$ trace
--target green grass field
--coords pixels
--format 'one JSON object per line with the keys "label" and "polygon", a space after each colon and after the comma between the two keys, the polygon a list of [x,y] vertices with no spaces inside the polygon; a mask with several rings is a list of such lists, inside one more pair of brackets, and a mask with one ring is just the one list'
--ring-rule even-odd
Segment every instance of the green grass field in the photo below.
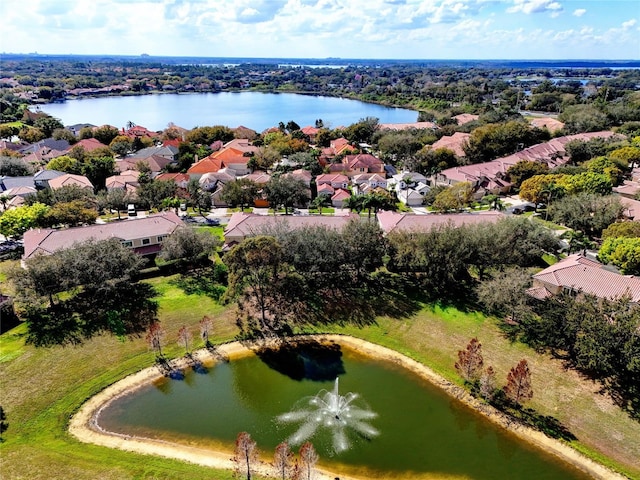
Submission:
{"label": "green grass field", "polygon": [[[201,479],[232,479],[231,473],[151,456],[146,456],[79,443],[66,432],[68,420],[84,401],[114,382],[153,363],[154,357],[142,337],[122,341],[112,337],[97,337],[82,345],[39,349],[24,344],[25,326],[22,325],[0,336],[0,404],[4,408],[9,426],[0,445],[0,476],[4,479]],[[579,439],[576,448],[634,478],[640,478],[640,424],[632,420],[595,391],[599,388],[574,372],[564,370],[560,361],[536,354],[526,346],[511,343],[503,337],[493,320],[475,312],[464,312],[451,307],[429,306],[407,319],[379,318],[377,324],[361,329],[355,327],[335,328],[335,332],[350,334],[393,348],[429,366],[448,379],[461,384],[453,367],[458,349],[462,349],[471,337],[477,336],[483,344],[485,363],[493,365],[497,372],[499,381],[504,382],[508,369],[524,357],[530,362],[533,375],[534,398],[531,405],[541,413],[556,417]],[[186,324],[196,334],[198,321],[205,315],[213,316],[215,342],[230,341],[236,333],[232,308],[222,307],[204,295],[186,294],[176,283],[176,276],[148,280],[159,291],[160,317],[167,334],[165,351],[170,356],[180,356],[183,352],[174,342],[178,328]]]}

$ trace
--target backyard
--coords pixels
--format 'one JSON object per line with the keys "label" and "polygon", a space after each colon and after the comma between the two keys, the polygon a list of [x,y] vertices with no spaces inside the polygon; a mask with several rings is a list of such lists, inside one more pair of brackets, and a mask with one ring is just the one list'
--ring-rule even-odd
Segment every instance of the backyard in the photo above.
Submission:
{"label": "backyard", "polygon": [[[214,470],[182,462],[82,444],[69,435],[66,429],[70,416],[91,396],[123,377],[153,364],[154,355],[143,338],[120,340],[113,337],[97,337],[81,345],[38,349],[24,344],[26,326],[22,325],[0,336],[0,374],[3,379],[0,400],[10,425],[0,446],[3,477],[41,479],[65,478],[88,479],[158,478],[177,479],[209,478],[231,479],[232,472]],[[465,312],[455,308],[429,305],[407,319],[378,318],[377,324],[362,329],[354,327],[333,328],[332,332],[348,334],[387,346],[425,364],[450,381],[462,384],[453,366],[459,349],[463,349],[471,337],[481,340],[486,365],[494,365],[499,384],[504,384],[508,370],[522,358],[528,359],[532,371],[534,396],[530,406],[542,414],[555,417],[579,440],[572,445],[577,449],[632,478],[640,477],[640,424],[627,416],[606,397],[598,393],[598,385],[565,368],[559,360],[538,354],[524,345],[511,343],[503,336],[493,320],[475,312]],[[186,294],[175,276],[150,279],[159,294],[161,322],[167,332],[165,354],[177,357],[183,353],[175,341],[179,327],[186,326],[196,334],[199,320],[206,314],[214,319],[212,340],[217,343],[233,340],[237,332],[232,308],[222,307],[210,298],[198,293]],[[0,270],[5,270],[11,262],[2,262]]]}

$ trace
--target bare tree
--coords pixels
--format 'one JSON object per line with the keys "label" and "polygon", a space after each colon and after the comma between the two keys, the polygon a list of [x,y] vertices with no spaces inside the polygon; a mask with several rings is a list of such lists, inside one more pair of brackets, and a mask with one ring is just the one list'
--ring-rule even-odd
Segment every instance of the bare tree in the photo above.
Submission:
{"label": "bare tree", "polygon": [[155,351],[158,358],[162,358],[162,352],[161,350],[164,338],[166,332],[160,324],[159,322],[153,322],[149,327],[146,337],[147,342],[151,348]]}
{"label": "bare tree", "polygon": [[192,339],[192,335],[190,331],[185,327],[187,326],[182,326],[178,332],[178,344],[184,348],[187,355],[189,354],[189,345]]}
{"label": "bare tree", "polygon": [[496,376],[495,371],[492,366],[489,366],[482,374],[480,378],[480,393],[487,401],[491,401],[495,395],[496,387]]}
{"label": "bare tree", "polygon": [[205,343],[205,346],[209,346],[210,342],[209,338],[213,328],[213,319],[210,317],[205,315],[200,321],[199,326],[200,324],[200,331],[201,337]]}
{"label": "bare tree", "polygon": [[281,480],[288,480],[292,478],[294,473],[293,453],[290,448],[287,442],[282,442],[275,449],[273,465],[274,475]]}
{"label": "bare tree", "polygon": [[316,465],[319,459],[319,457],[311,442],[305,442],[301,447],[299,453],[299,463],[296,470],[296,480],[313,480],[316,476]]}
{"label": "bare tree", "polygon": [[517,366],[511,369],[507,377],[507,384],[504,388],[505,395],[512,401],[517,404],[530,400],[533,396],[533,391],[531,383],[531,375],[527,361],[522,359]]}
{"label": "bare tree", "polygon": [[483,359],[481,351],[481,344],[477,338],[472,338],[468,344],[465,350],[458,351],[458,362],[455,363],[455,369],[467,382],[474,382],[479,378],[482,372],[483,363]]}
{"label": "bare tree", "polygon": [[240,432],[237,437],[235,445],[235,453],[233,459],[236,466],[235,471],[237,477],[242,478],[246,478],[246,480],[251,480],[255,466],[258,462],[258,451],[256,442],[252,440],[250,434],[246,432]]}

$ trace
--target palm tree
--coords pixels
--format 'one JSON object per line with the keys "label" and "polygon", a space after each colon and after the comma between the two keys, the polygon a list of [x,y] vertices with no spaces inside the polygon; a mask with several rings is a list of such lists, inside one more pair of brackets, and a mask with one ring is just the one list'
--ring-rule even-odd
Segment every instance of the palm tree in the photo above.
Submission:
{"label": "palm tree", "polygon": [[565,192],[564,188],[553,183],[548,183],[541,188],[540,195],[546,195],[547,203],[546,205],[545,220],[548,220],[549,211],[552,200],[561,197]]}
{"label": "palm tree", "polygon": [[318,209],[320,215],[322,215],[322,209],[323,207],[327,207],[331,205],[331,200],[329,196],[325,194],[320,194],[312,201],[311,206]]}
{"label": "palm tree", "polygon": [[344,201],[344,208],[347,208],[353,212],[354,211],[359,214],[360,214],[364,207],[364,196],[360,195],[352,195]]}

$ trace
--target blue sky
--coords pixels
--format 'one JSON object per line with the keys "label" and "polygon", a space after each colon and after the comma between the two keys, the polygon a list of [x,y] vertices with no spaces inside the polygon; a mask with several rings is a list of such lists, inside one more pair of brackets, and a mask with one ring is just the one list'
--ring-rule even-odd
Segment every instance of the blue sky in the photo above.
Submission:
{"label": "blue sky", "polygon": [[634,0],[181,0],[1,0],[0,5],[0,52],[66,54],[105,54],[244,57],[448,59],[640,59],[640,1]]}

